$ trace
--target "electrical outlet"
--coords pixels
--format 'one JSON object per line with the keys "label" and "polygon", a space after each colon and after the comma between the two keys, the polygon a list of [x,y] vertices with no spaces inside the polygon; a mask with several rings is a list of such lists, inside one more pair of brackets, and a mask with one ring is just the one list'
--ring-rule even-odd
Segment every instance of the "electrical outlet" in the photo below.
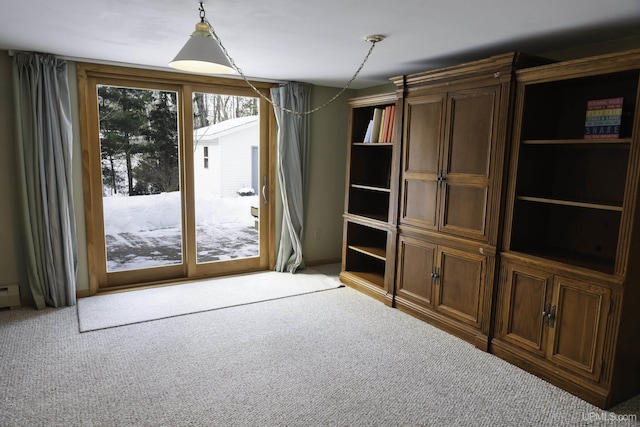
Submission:
{"label": "electrical outlet", "polygon": [[313,235],[315,240],[319,240],[321,237],[321,230],[319,229],[314,229],[314,231]]}

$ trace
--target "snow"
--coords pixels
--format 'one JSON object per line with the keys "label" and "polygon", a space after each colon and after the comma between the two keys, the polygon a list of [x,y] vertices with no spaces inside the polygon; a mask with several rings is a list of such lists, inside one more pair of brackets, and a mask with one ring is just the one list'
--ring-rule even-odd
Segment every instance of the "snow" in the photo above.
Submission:
{"label": "snow", "polygon": [[[181,215],[181,192],[171,192],[154,195],[128,196],[111,196],[103,198],[108,271],[115,271],[175,264],[182,262]],[[204,262],[246,257],[258,255],[258,234],[254,227],[255,219],[251,214],[251,206],[259,206],[258,196],[220,198],[215,196],[197,195],[196,200],[196,237],[198,262]]]}
{"label": "snow", "polygon": [[[105,214],[105,233],[110,236],[122,233],[132,233],[181,227],[180,214],[180,192],[170,192],[154,195],[132,196],[112,196],[103,198],[103,206]],[[253,218],[250,213],[250,207],[258,203],[257,196],[230,198],[222,198],[213,196],[199,195],[196,199],[196,225],[200,226],[221,223],[225,224],[234,223],[240,225],[253,226]]]}

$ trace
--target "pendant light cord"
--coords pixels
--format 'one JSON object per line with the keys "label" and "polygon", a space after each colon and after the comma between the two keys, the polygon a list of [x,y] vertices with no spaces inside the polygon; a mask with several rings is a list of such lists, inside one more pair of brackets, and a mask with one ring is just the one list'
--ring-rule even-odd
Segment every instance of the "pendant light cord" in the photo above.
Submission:
{"label": "pendant light cord", "polygon": [[332,98],[323,104],[310,110],[301,112],[289,109],[276,103],[262,93],[251,83],[243,72],[240,67],[238,67],[233,59],[229,54],[227,50],[211,25],[204,15],[204,10],[202,7],[201,12],[201,20],[206,23],[212,36],[219,44],[223,52],[229,60],[234,69],[239,73],[242,78],[253,90],[257,94],[276,108],[282,109],[284,111],[296,115],[308,115],[318,111],[324,108],[333,102],[348,89],[363,68],[375,46],[377,42],[381,41],[385,38],[379,35],[369,36],[365,39],[372,44],[362,62],[350,80],[349,80],[344,88]]}

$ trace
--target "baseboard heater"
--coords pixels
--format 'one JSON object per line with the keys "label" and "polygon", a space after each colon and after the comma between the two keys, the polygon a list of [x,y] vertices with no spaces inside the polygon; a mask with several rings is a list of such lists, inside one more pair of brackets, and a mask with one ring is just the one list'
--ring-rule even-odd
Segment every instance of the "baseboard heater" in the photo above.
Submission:
{"label": "baseboard heater", "polygon": [[11,284],[0,285],[0,309],[4,308],[8,308],[12,309],[20,307],[20,300],[19,287],[17,283]]}

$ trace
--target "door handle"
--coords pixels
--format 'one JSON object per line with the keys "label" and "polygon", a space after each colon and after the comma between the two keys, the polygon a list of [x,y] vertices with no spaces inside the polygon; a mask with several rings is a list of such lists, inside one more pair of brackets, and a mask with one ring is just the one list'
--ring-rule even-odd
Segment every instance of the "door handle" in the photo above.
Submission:
{"label": "door handle", "polygon": [[440,270],[437,266],[432,273],[431,276],[432,280],[437,284],[440,276]]}
{"label": "door handle", "polygon": [[442,170],[441,169],[438,173],[437,178],[437,183],[440,188],[444,183],[446,180],[446,172]]}
{"label": "door handle", "polygon": [[554,323],[556,315],[556,306],[552,306],[552,308],[550,303],[546,303],[544,309],[542,313],[543,317],[543,325],[545,325],[549,327],[554,327]]}
{"label": "door handle", "polygon": [[543,310],[542,314],[543,318],[543,325],[547,325],[547,327],[549,323],[549,319],[548,316],[550,312],[550,303],[546,303]]}
{"label": "door handle", "polygon": [[267,178],[265,175],[263,178],[262,194],[263,202],[266,205],[268,203],[267,194]]}
{"label": "door handle", "polygon": [[550,313],[548,315],[548,324],[550,328],[553,328],[556,315],[556,306],[554,305],[551,309]]}

